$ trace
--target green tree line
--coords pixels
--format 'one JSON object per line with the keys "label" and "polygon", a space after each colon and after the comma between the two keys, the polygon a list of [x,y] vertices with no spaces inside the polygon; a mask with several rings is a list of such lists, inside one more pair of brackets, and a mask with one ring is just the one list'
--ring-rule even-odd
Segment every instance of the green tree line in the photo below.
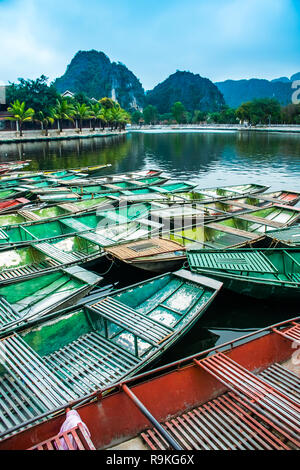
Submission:
{"label": "green tree line", "polygon": [[7,92],[7,99],[10,104],[8,111],[11,115],[8,119],[16,122],[21,137],[23,133],[24,124],[28,122],[37,122],[47,137],[50,128],[57,123],[57,129],[62,133],[64,124],[68,121],[72,123],[81,133],[84,121],[89,123],[89,128],[95,131],[96,126],[105,129],[105,127],[115,130],[120,130],[125,129],[126,124],[130,123],[130,115],[116,102],[109,98],[105,97],[98,101],[91,100],[85,95],[81,93],[74,96],[74,98],[63,98],[57,92],[53,85],[47,86],[48,77],[42,76],[36,80],[28,80],[20,79],[18,84],[13,84],[8,87]]}
{"label": "green tree line", "polygon": [[160,115],[155,106],[149,105],[142,111],[134,111],[131,115],[131,122],[137,125],[152,124],[198,124],[202,123],[215,124],[237,124],[246,122],[250,125],[291,124],[300,124],[300,105],[291,104],[284,107],[275,99],[264,98],[266,99],[256,99],[250,102],[246,102],[236,109],[225,107],[219,112],[204,112],[196,109],[193,113],[187,111],[181,102],[175,102],[168,113]]}

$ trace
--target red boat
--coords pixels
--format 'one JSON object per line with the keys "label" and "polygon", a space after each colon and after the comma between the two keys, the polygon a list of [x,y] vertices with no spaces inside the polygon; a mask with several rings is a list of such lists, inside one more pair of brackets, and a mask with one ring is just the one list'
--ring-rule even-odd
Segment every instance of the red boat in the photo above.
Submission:
{"label": "red boat", "polygon": [[[0,450],[34,449],[43,450],[61,449],[62,441],[67,449],[159,450],[232,449],[285,449],[300,449],[299,425],[300,421],[300,316],[292,320],[285,321],[171,364],[130,379],[111,388],[94,393],[80,402],[73,403],[69,406],[78,411],[83,422],[58,435],[65,418],[65,409],[58,410],[56,415],[39,417],[45,421],[38,424],[28,421],[26,430],[0,441]],[[11,432],[18,432],[23,424]]]}
{"label": "red boat", "polygon": [[0,202],[0,213],[8,212],[12,210],[17,210],[19,209],[30,202],[28,199],[24,198],[16,198],[18,199],[13,199],[7,200]]}

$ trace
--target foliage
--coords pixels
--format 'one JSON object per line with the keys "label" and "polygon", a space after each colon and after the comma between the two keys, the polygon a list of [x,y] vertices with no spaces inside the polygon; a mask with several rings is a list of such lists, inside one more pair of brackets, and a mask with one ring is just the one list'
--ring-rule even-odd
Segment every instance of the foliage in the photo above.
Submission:
{"label": "foliage", "polygon": [[83,120],[86,120],[91,118],[91,111],[89,107],[84,103],[83,104],[77,103],[76,103],[74,107],[74,111],[72,114],[73,117],[79,120],[79,126],[81,132],[82,130]]}
{"label": "foliage", "polygon": [[175,102],[172,107],[171,110],[172,115],[178,124],[184,123],[187,121],[186,110],[184,106],[181,102],[177,101],[179,102]]}
{"label": "foliage", "polygon": [[157,122],[158,118],[158,112],[156,107],[151,105],[149,105],[144,109],[143,113],[143,117],[146,124],[154,124]]}
{"label": "foliage", "polygon": [[57,100],[56,105],[53,109],[52,112],[53,117],[58,121],[60,133],[62,130],[62,121],[67,120],[74,122],[73,118],[75,113],[75,109],[73,105],[69,101],[65,99],[60,99],[62,100]]}
{"label": "foliage", "polygon": [[143,119],[143,114],[139,111],[138,110],[134,111],[131,115],[131,119],[134,124],[140,124],[140,123]]}
{"label": "foliage", "polygon": [[250,102],[243,103],[236,111],[237,117],[242,121],[247,121],[253,125],[262,124],[267,124],[276,123],[280,122],[281,118],[281,112],[280,103],[276,99],[266,98],[264,99],[256,99]]}
{"label": "foliage", "polygon": [[57,100],[60,96],[53,85],[48,86],[48,78],[43,75],[35,80],[27,80],[20,78],[17,84],[13,83],[8,86],[6,91],[7,95],[7,101],[11,103],[15,101],[26,102],[28,107],[34,109],[36,113],[42,111],[49,115],[51,109],[55,106]]}
{"label": "foliage", "polygon": [[20,103],[20,100],[15,100],[8,109],[8,112],[12,114],[12,117],[9,117],[9,120],[15,121],[19,123],[20,136],[24,135],[23,134],[22,129],[23,131],[23,124],[26,122],[32,121],[34,116],[35,112],[32,108],[27,108],[26,110],[26,103],[24,102]]}
{"label": "foliage", "polygon": [[300,105],[291,104],[281,109],[281,120],[283,124],[300,124]]}

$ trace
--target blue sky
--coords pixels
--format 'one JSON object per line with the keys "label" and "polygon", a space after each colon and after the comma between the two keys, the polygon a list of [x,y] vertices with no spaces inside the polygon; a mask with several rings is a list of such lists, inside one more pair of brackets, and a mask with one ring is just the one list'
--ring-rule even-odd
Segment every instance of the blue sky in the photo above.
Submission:
{"label": "blue sky", "polygon": [[77,51],[94,49],[104,51],[113,61],[121,61],[138,76],[146,90],[151,88],[177,70],[190,70],[214,81],[255,77],[272,79],[281,76],[290,76],[300,70],[300,0],[105,0],[52,0],[48,2],[40,0],[0,0],[0,29],[1,33],[0,48],[0,82],[16,81],[18,77],[35,78],[43,73],[53,79],[63,74],[68,64]]}

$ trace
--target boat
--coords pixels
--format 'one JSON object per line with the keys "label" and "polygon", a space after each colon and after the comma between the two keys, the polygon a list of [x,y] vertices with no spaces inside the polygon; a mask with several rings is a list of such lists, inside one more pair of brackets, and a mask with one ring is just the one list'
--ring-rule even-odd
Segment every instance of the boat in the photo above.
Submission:
{"label": "boat", "polygon": [[[191,189],[195,186],[189,183],[175,183],[167,183],[160,186],[152,186],[127,190],[124,189],[117,191],[107,188],[106,192],[100,194],[104,196],[114,197],[123,201],[133,199],[133,202],[142,202],[154,200],[153,194],[177,194]],[[80,189],[78,193],[70,191],[70,188],[54,188],[56,189],[50,192],[46,190],[46,194],[41,194],[41,191],[37,190],[35,195],[40,202],[45,202],[49,203],[66,201],[70,202],[82,200],[93,199],[100,196],[98,193],[93,193],[90,188],[85,193]],[[141,196],[141,201],[139,201],[139,196]]]}
{"label": "boat", "polygon": [[[189,331],[217,296],[222,284],[216,281],[188,272],[184,269],[174,273],[169,273],[114,292],[110,296],[104,295],[86,304],[68,309],[33,320],[24,326],[14,327],[12,336],[9,329],[1,336],[1,344],[6,352],[6,359],[0,368],[0,409],[3,419],[0,423],[1,438],[8,434],[12,434],[16,425],[26,428],[28,419],[40,423],[42,413],[55,412],[57,407],[66,405],[70,401],[82,398],[102,388],[109,386],[134,374],[158,360],[164,353]],[[23,405],[19,409],[20,399]]]}
{"label": "boat", "polygon": [[[299,345],[300,316],[293,319],[278,323],[158,368],[116,383],[114,387],[104,385],[84,400],[78,399],[70,402],[67,411],[65,405],[58,404],[55,416],[45,405],[39,408],[28,419],[28,429],[22,429],[23,410],[18,411],[15,393],[9,408],[14,418],[14,435],[8,436],[3,424],[0,450],[51,450],[64,448],[70,450],[111,450],[110,455],[120,451],[150,450],[159,452],[168,451],[171,457],[182,458],[178,451],[207,450],[299,450],[300,375],[299,366],[295,365],[295,341]],[[79,424],[60,434],[60,429],[70,411],[79,413]],[[33,403],[32,391],[25,389],[25,397]],[[12,386],[8,376],[5,383],[10,391]],[[40,424],[36,424],[37,412],[42,416]],[[12,346],[17,340],[13,338],[8,341]],[[9,349],[9,360],[12,354]]]}
{"label": "boat", "polygon": [[108,197],[98,197],[98,198],[69,203],[54,205],[39,204],[33,205],[32,201],[24,199],[29,204],[31,204],[24,208],[20,203],[20,209],[12,212],[13,206],[10,210],[9,214],[1,215],[1,204],[5,204],[0,202],[0,227],[20,224],[32,221],[47,221],[61,218],[65,216],[93,211],[97,209],[103,209],[107,208],[113,210],[116,202],[115,200]]}
{"label": "boat", "polygon": [[188,200],[197,201],[202,201],[209,198],[217,199],[226,198],[235,198],[247,195],[255,194],[264,192],[269,188],[266,186],[255,184],[245,184],[243,185],[238,185],[230,186],[199,189],[190,193],[183,194],[182,196]]}
{"label": "boat", "polygon": [[71,266],[54,272],[41,275],[37,278],[31,279],[21,280],[12,285],[1,285],[0,290],[0,332],[8,331],[13,334],[15,328],[19,325],[25,325],[27,321],[46,315],[69,306],[73,306],[76,302],[89,293],[91,289],[97,285],[103,278],[78,266]]}
{"label": "boat", "polygon": [[30,200],[29,200],[25,198],[18,198],[16,199],[10,199],[0,202],[0,214],[18,210],[30,203]]}
{"label": "boat", "polygon": [[267,232],[267,238],[270,243],[270,247],[300,247],[300,224],[294,226]]}
{"label": "boat", "polygon": [[211,250],[203,250],[190,248],[186,253],[189,266],[192,271],[201,274],[208,276],[221,281],[227,289],[231,290],[238,293],[260,299],[300,300],[300,249],[294,248],[243,249]]}
{"label": "boat", "polygon": [[274,201],[278,201],[279,200],[284,204],[293,206],[297,204],[300,200],[300,192],[296,191],[291,191],[279,190],[281,191],[276,191],[264,193],[261,197],[264,198]]}
{"label": "boat", "polygon": [[102,245],[79,235],[65,237],[52,239],[42,242],[26,244],[20,247],[17,246],[12,248],[0,250],[0,285],[12,284],[19,281],[33,278],[49,272],[53,272],[66,267],[74,265],[80,266],[86,268],[93,268],[96,263],[98,263],[103,255]]}
{"label": "boat", "polygon": [[210,223],[205,225],[201,224],[190,227],[186,227],[171,231],[161,229],[159,237],[153,235],[149,241],[140,241],[121,243],[117,246],[107,246],[104,250],[107,254],[108,258],[118,260],[137,268],[147,271],[159,273],[180,268],[186,260],[186,249],[194,246],[207,249],[211,248],[252,247],[268,246],[265,241],[265,235],[245,231],[215,223]]}
{"label": "boat", "polygon": [[[107,175],[100,177],[89,178],[86,180],[83,179],[82,182],[83,185],[89,184],[115,184],[125,182],[137,181],[141,182],[146,183],[150,180],[150,182],[155,181],[155,177],[159,183],[160,179],[160,176],[163,172],[160,170],[140,170],[142,171],[129,172],[121,174],[115,174]],[[73,183],[69,182],[65,184],[71,185]],[[153,182],[152,184],[158,184]]]}
{"label": "boat", "polygon": [[232,229],[240,230],[255,233],[268,233],[266,232],[276,229],[280,229],[295,224],[300,217],[300,208],[291,207],[289,206],[277,204],[271,207],[259,209],[254,211],[244,212],[232,217],[221,219],[214,223],[207,225],[218,229],[222,226],[227,228],[228,232]]}
{"label": "boat", "polygon": [[163,231],[162,225],[143,218],[136,220],[131,220],[121,214],[116,214],[112,211],[93,211],[88,213],[64,217],[57,219],[46,221],[37,221],[5,226],[0,228],[0,247],[10,247],[17,246],[39,241],[47,241],[66,237],[72,235],[79,234],[86,239],[100,244],[102,246],[107,246],[127,240],[133,240],[141,238],[149,238],[153,235]]}
{"label": "boat", "polygon": [[[112,166],[111,164],[104,164],[100,165],[88,166],[76,168],[61,169],[51,170],[42,170],[42,173],[46,176],[52,176],[57,177],[56,173],[62,173],[66,172],[73,173],[77,173],[95,174],[104,169],[108,168]],[[26,172],[23,173],[26,174]]]}

